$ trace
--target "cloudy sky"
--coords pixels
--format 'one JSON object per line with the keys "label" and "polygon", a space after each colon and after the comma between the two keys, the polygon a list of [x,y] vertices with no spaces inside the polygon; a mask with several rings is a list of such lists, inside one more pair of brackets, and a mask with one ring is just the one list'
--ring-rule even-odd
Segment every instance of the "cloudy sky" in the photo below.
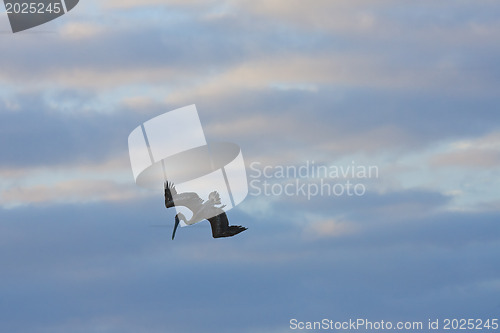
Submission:
{"label": "cloudy sky", "polygon": [[[49,23],[24,32],[12,34],[5,11],[0,14],[2,53],[0,72],[0,331],[13,333],[252,332],[275,333],[291,332],[289,320],[310,321],[366,318],[373,321],[423,321],[450,318],[498,318],[500,311],[500,124],[499,5],[498,1],[314,0],[192,0],[82,0],[71,12]],[[192,104],[197,106],[207,139],[239,143],[253,186],[245,202],[227,213],[231,223],[249,227],[245,232],[229,239],[212,239],[208,222],[178,230],[175,241],[170,240],[175,212],[164,209],[162,193],[139,188],[134,182],[128,156],[127,137],[140,124],[164,112]],[[264,180],[277,189],[288,184],[360,184],[365,190],[363,195],[316,195],[264,193]],[[312,163],[330,169],[375,165],[378,177],[280,177],[279,167],[298,168]]]}

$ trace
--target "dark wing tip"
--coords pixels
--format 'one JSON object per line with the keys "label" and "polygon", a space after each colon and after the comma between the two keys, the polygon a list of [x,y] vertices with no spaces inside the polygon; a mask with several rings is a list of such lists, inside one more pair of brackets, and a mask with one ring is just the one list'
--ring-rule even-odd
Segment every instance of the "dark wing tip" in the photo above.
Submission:
{"label": "dark wing tip", "polygon": [[172,182],[166,181],[164,183],[164,188],[166,192],[168,190],[172,192],[172,194],[176,194],[177,193],[175,187],[175,186]]}

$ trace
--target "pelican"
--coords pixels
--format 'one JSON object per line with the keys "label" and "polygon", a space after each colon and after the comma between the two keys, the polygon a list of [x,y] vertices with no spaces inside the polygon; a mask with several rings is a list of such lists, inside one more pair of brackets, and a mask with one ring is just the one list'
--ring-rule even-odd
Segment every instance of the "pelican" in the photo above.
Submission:
{"label": "pelican", "polygon": [[165,205],[167,209],[176,206],[182,206],[186,207],[194,213],[189,221],[182,213],[178,213],[175,217],[175,223],[172,235],[172,240],[174,239],[177,228],[181,219],[188,225],[191,225],[206,219],[210,222],[212,231],[213,238],[230,237],[248,229],[241,226],[230,226],[226,214],[223,209],[225,205],[217,207],[216,205],[221,205],[220,197],[217,191],[210,192],[208,200],[204,202],[195,192],[186,192],[178,194],[173,184],[167,181],[164,184]]}

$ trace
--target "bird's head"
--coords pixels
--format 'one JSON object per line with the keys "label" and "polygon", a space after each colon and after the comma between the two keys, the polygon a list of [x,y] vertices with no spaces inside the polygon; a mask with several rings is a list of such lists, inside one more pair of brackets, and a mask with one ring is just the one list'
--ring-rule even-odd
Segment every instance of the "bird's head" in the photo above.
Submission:
{"label": "bird's head", "polygon": [[174,239],[176,231],[180,222],[180,220],[183,220],[185,223],[186,219],[185,217],[182,213],[178,213],[175,217],[175,222],[173,231],[172,236],[172,240]]}

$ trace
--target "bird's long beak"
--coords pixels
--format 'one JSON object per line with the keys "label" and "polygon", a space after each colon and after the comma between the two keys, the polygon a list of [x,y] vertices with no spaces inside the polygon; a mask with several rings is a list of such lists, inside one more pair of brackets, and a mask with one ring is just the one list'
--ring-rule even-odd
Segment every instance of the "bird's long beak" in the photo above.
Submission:
{"label": "bird's long beak", "polygon": [[175,217],[175,223],[172,235],[172,240],[174,239],[177,228],[179,224],[179,218],[177,214]]}

